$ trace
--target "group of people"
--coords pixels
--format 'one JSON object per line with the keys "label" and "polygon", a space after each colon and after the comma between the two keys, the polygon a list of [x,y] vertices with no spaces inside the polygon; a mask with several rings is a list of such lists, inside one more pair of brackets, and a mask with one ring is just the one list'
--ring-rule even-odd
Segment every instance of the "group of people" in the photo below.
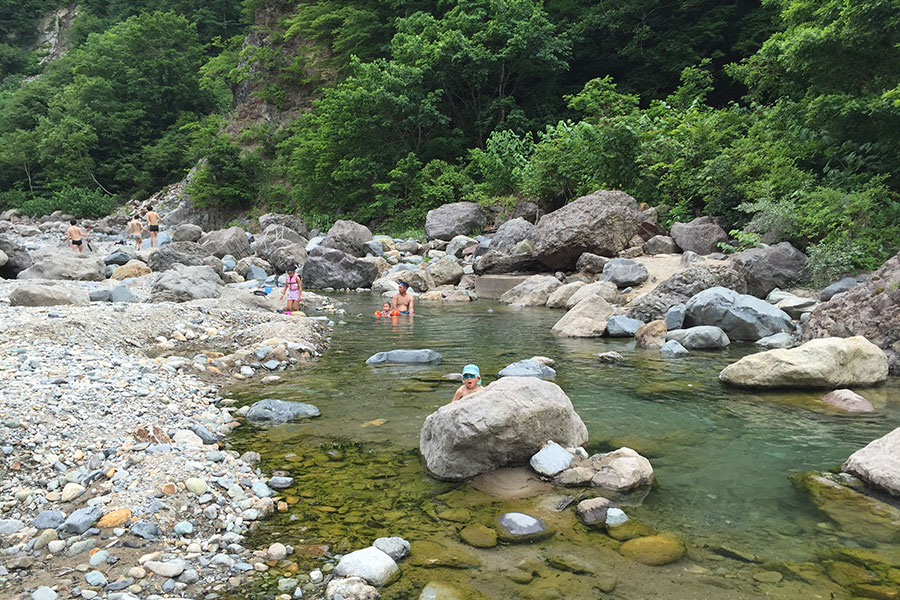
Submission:
{"label": "group of people", "polygon": [[381,310],[375,310],[374,317],[395,317],[401,315],[414,315],[414,299],[412,295],[408,293],[409,284],[401,280],[398,285],[398,291],[392,298],[391,302],[384,302],[382,306]]}
{"label": "group of people", "polygon": [[[150,235],[150,240],[151,248],[158,246],[157,237],[161,220],[158,214],[154,211],[152,206],[148,206],[145,215],[147,222],[147,228],[142,224],[137,214],[135,214],[129,223],[126,230],[131,238],[135,241],[137,250],[142,250],[143,232],[148,231]],[[89,244],[89,230],[87,233],[79,227],[76,219],[71,219],[70,225],[65,234],[67,243],[71,246],[73,253],[83,253],[83,248],[85,243]]]}

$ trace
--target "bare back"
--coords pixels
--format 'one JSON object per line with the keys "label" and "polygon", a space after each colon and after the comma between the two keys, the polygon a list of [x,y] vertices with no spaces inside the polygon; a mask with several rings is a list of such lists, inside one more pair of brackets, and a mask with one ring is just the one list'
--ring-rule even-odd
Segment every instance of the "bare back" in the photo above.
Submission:
{"label": "bare back", "polygon": [[74,241],[79,241],[82,237],[82,233],[81,229],[77,226],[73,225],[67,229],[66,234],[67,239]]}
{"label": "bare back", "polygon": [[155,226],[159,224],[160,218],[158,214],[154,211],[149,211],[146,213],[146,217],[149,224]]}

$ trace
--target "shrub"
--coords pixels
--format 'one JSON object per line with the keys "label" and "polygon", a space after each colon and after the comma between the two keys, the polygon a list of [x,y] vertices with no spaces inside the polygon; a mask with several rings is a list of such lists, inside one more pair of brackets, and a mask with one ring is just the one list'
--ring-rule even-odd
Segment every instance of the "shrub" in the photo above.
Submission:
{"label": "shrub", "polygon": [[81,218],[97,218],[109,215],[117,207],[115,198],[104,193],[100,190],[74,187],[66,187],[47,196],[40,196],[29,199],[23,202],[19,209],[24,214],[35,217],[46,215],[59,211]]}

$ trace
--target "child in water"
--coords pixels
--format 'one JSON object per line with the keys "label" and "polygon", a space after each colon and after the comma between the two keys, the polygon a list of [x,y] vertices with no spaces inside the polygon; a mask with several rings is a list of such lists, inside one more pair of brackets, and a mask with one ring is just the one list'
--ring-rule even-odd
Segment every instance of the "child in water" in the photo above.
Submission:
{"label": "child in water", "polygon": [[457,401],[480,390],[481,383],[480,370],[478,366],[474,364],[468,364],[462,369],[463,385],[459,387],[452,399],[451,402]]}
{"label": "child in water", "polygon": [[376,310],[374,314],[375,317],[393,317],[398,316],[399,312],[391,309],[391,304],[388,302],[384,302],[381,310]]}

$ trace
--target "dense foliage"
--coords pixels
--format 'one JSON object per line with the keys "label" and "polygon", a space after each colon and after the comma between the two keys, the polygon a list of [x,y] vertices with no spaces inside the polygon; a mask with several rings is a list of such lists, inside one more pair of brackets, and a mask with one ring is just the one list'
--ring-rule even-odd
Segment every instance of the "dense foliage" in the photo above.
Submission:
{"label": "dense foliage", "polygon": [[[75,49],[26,85],[20,76],[36,68],[22,52],[34,12],[54,6],[53,2],[0,0],[0,15],[10,14],[0,36],[0,66],[9,65],[0,88],[0,205],[46,206],[64,190],[79,189],[123,196],[148,194],[203,159],[190,188],[198,202],[235,209],[259,204],[301,212],[317,224],[348,216],[396,231],[420,226],[427,209],[462,198],[503,207],[527,198],[550,209],[597,188],[620,188],[661,210],[669,222],[706,214],[721,216],[735,239],[728,249],[786,239],[808,251],[817,274],[826,279],[853,267],[871,267],[900,247],[900,214],[897,140],[900,133],[900,11],[893,0],[691,0],[675,3],[658,0],[544,0],[451,0],[443,3],[418,0],[311,0],[298,4],[275,1],[125,0],[83,3],[71,35]],[[297,111],[293,120],[229,127],[227,117],[235,84],[240,84],[240,102],[255,97],[278,111]],[[244,44],[241,15],[258,23]]]}

